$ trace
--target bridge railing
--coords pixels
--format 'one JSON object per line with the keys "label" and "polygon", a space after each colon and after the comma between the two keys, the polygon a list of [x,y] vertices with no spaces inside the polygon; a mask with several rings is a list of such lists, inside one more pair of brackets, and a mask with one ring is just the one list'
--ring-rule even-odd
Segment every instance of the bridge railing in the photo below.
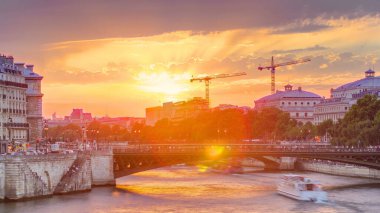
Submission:
{"label": "bridge railing", "polygon": [[349,153],[356,152],[380,152],[380,147],[354,148],[325,145],[324,146],[316,145],[283,145],[261,144],[224,144],[220,145],[198,144],[183,144],[179,145],[175,144],[157,144],[153,145],[143,144],[138,145],[127,145],[123,148],[119,148],[113,149],[114,153],[190,153],[210,151],[237,152],[241,153],[248,152],[246,153],[257,152],[292,152],[301,153],[308,152],[306,153],[325,152],[345,152]]}

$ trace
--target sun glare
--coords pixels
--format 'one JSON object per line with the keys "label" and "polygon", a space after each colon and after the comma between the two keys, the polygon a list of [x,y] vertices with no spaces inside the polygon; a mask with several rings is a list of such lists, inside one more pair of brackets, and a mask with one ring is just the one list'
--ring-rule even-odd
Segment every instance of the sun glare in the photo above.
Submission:
{"label": "sun glare", "polygon": [[223,152],[224,151],[224,147],[222,146],[212,146],[208,149],[208,153],[210,157],[214,158],[220,156]]}
{"label": "sun glare", "polygon": [[167,72],[149,73],[141,72],[135,79],[137,80],[139,89],[145,92],[154,93],[159,93],[171,96],[170,99],[176,99],[173,96],[189,90],[188,86],[184,83],[190,79],[190,74],[170,74]]}

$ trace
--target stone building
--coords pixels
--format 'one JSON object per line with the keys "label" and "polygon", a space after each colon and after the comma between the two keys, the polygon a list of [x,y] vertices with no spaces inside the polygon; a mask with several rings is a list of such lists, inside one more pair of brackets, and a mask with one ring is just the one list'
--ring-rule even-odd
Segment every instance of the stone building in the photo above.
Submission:
{"label": "stone building", "polygon": [[12,56],[8,56],[0,55],[0,95],[1,99],[0,106],[0,138],[3,142],[1,146],[2,148],[6,142],[13,141],[27,141],[28,137],[28,131],[29,125],[27,122],[26,92],[27,88],[27,84],[25,83],[25,79],[22,73],[22,69],[16,64],[14,64],[14,60]]}
{"label": "stone building", "polygon": [[43,122],[42,109],[42,99],[43,95],[41,91],[41,82],[43,78],[42,76],[34,72],[33,65],[26,65],[23,74],[25,78],[25,82],[28,86],[26,93],[27,103],[27,121],[29,124],[29,140],[34,141],[38,139],[42,138],[42,133],[44,126]]}
{"label": "stone building", "polygon": [[380,96],[379,92],[380,88],[380,77],[375,77],[375,71],[370,69],[365,72],[365,77],[359,80],[342,85],[335,89],[331,89],[331,97],[327,99],[323,99],[320,104],[316,105],[314,115],[314,123],[319,124],[326,120],[330,119],[334,122],[337,122],[338,120],[343,118],[346,113],[357,100],[367,94],[371,94],[375,95]]}
{"label": "stone building", "polygon": [[14,60],[12,56],[8,56],[0,55],[0,95],[1,99],[0,104],[0,139],[2,142],[0,151],[4,153],[5,144],[10,141],[19,142],[24,142],[41,137],[42,131],[42,104],[41,83],[42,77],[33,72],[33,65],[28,65],[25,67],[23,63],[14,63]]}
{"label": "stone building", "polygon": [[274,94],[263,97],[255,101],[255,110],[261,110],[267,107],[275,107],[281,109],[281,110],[289,113],[291,118],[304,123],[309,122],[313,122],[314,107],[320,102],[322,98],[318,95],[314,93],[302,90],[302,88],[300,87],[294,91],[292,86],[287,84],[284,91],[278,91]]}

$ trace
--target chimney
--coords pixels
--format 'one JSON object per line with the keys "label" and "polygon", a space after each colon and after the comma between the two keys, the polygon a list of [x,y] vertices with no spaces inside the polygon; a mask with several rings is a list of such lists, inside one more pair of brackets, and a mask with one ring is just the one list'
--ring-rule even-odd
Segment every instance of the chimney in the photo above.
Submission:
{"label": "chimney", "polygon": [[26,68],[31,71],[33,72],[34,65],[26,65]]}
{"label": "chimney", "polygon": [[298,87],[298,91],[302,91],[302,88],[300,87]]}
{"label": "chimney", "polygon": [[15,67],[16,66],[18,70],[22,71],[24,68],[24,63],[15,63]]}

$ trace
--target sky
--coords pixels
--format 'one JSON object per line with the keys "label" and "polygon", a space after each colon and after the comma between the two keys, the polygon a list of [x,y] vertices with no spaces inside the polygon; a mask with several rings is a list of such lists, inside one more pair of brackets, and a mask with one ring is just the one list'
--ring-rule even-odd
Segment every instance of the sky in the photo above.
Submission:
{"label": "sky", "polygon": [[181,101],[196,97],[204,97],[204,83],[196,82],[190,83],[190,77],[226,73],[247,72],[246,76],[212,80],[210,88],[211,105],[228,104],[254,107],[254,100],[270,94],[270,72],[256,70],[259,65],[269,65],[271,56],[278,63],[309,57],[311,62],[278,68],[276,72],[276,89],[281,90],[287,83],[329,98],[331,88],[365,77],[364,70],[379,67],[380,49],[380,0],[268,0],[264,1],[252,0],[196,0],[188,1],[172,0],[140,1],[116,0],[71,0],[61,1],[39,0],[0,0],[0,53],[14,56],[16,61],[35,65],[35,71],[44,76],[43,85],[43,114],[49,118],[54,111],[61,117],[70,113],[73,108],[83,108],[97,116],[145,116],[145,108],[159,105],[168,101]]}

